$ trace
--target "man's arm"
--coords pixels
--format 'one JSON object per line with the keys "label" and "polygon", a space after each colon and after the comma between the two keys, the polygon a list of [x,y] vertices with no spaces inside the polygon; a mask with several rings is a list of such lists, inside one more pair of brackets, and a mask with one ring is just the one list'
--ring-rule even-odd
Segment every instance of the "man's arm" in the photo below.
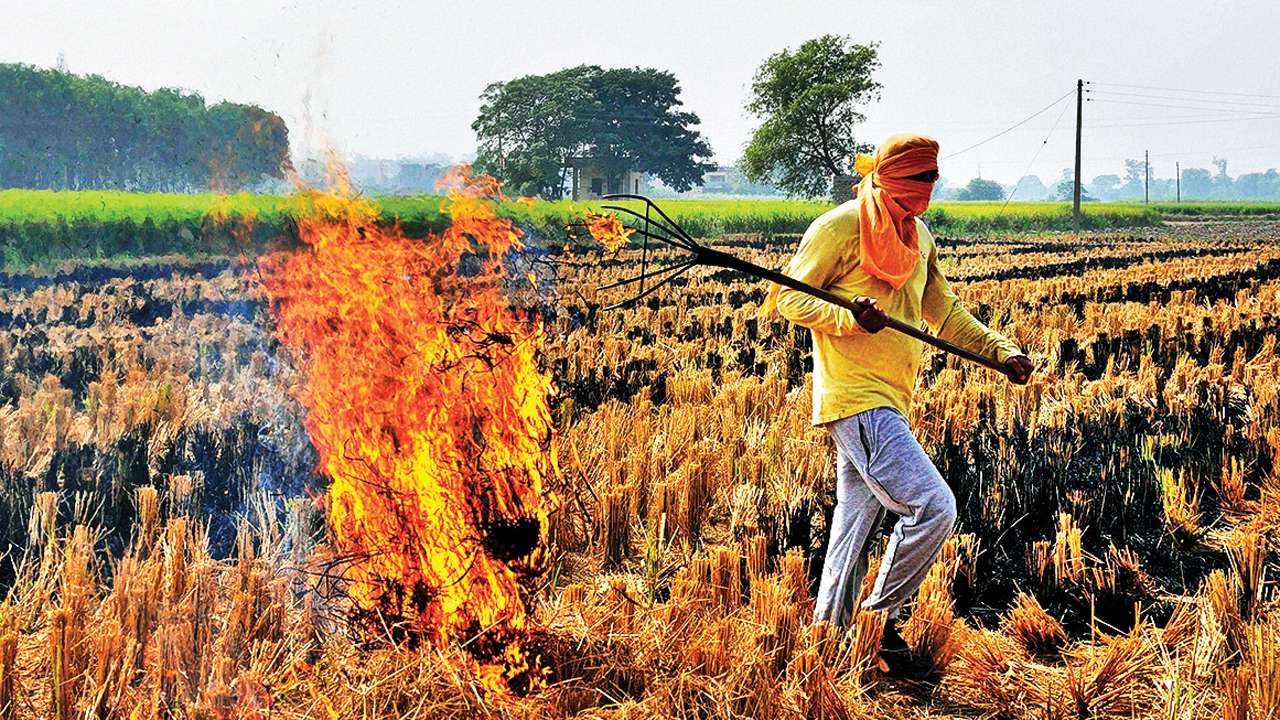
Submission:
{"label": "man's arm", "polygon": [[[830,223],[814,221],[806,231],[794,256],[784,271],[787,276],[816,287],[824,289],[838,277],[850,251],[848,238],[841,238]],[[777,309],[785,319],[814,331],[838,336],[864,332],[853,312],[802,292],[785,287],[780,289],[777,299]]]}
{"label": "man's arm", "polygon": [[1013,370],[1015,382],[1025,383],[1033,370],[1033,365],[1018,346],[1001,334],[989,328],[978,320],[962,306],[937,263],[937,247],[935,242],[928,257],[928,274],[922,300],[922,314],[927,323],[936,329],[936,333],[939,338],[994,359]]}

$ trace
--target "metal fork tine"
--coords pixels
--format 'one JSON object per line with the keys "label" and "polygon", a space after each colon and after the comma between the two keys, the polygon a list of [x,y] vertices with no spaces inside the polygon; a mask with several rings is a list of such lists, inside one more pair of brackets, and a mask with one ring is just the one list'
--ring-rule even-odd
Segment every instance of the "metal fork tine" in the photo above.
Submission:
{"label": "metal fork tine", "polygon": [[675,243],[671,242],[669,237],[664,236],[650,232],[647,232],[639,228],[630,228],[636,233],[644,237],[659,240],[673,247],[677,247],[684,250],[693,250],[683,245],[676,245]]}
{"label": "metal fork tine", "polygon": [[[688,245],[693,242],[683,230],[669,220],[662,222],[656,217],[651,217],[650,222],[682,245]],[[643,220],[644,216],[635,210],[624,206],[610,204],[600,206],[604,209],[625,213],[633,217]],[[655,205],[647,204],[646,210],[652,208],[661,214],[661,210]]]}
{"label": "metal fork tine", "polygon": [[649,205],[646,205],[644,221],[643,238],[644,238],[642,252],[642,272],[640,284],[640,291],[642,295],[645,290],[644,275],[648,270],[649,231],[650,223],[650,210]]}
{"label": "metal fork tine", "polygon": [[631,298],[603,308],[606,310],[612,310],[636,303],[679,277],[685,272],[696,265],[696,262],[690,262],[678,266],[679,270],[660,282],[652,286],[644,292]]}
{"label": "metal fork tine", "polygon": [[690,261],[686,261],[671,265],[665,266],[660,269],[650,272],[646,270],[639,275],[599,286],[597,290],[606,290],[634,283],[641,282],[646,278],[654,278],[686,267],[697,263]]}
{"label": "metal fork tine", "polygon": [[632,194],[613,194],[604,196],[603,199],[625,199],[636,200],[644,202],[647,208],[651,208],[659,214],[671,227],[678,235],[694,246],[698,244],[696,240],[691,236],[677,223],[671,218],[655,203],[649,198],[645,196]]}
{"label": "metal fork tine", "polygon": [[[659,228],[667,235],[663,236],[653,234],[649,236],[664,242],[690,251],[694,248],[689,245],[687,240],[678,232],[666,226],[662,223],[652,220],[651,222],[652,226]],[[605,210],[610,210],[625,213],[643,221],[645,217],[632,209],[620,206],[608,205],[602,205],[601,208]]]}

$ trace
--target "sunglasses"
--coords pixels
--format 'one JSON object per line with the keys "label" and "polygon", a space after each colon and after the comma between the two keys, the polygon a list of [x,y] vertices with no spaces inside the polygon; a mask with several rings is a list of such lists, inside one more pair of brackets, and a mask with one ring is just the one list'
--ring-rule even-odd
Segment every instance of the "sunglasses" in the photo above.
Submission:
{"label": "sunglasses", "polygon": [[910,180],[924,182],[936,182],[939,177],[939,172],[937,169],[923,172],[904,178]]}

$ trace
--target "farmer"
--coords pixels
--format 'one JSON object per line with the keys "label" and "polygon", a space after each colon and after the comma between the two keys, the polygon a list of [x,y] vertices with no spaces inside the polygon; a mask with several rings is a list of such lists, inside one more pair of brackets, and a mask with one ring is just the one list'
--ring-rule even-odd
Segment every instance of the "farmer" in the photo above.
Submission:
{"label": "farmer", "polygon": [[892,676],[921,679],[935,675],[932,663],[912,652],[899,634],[899,612],[915,593],[957,520],[955,497],[913,435],[906,420],[921,359],[922,343],[899,333],[881,332],[889,315],[917,328],[926,322],[943,339],[1002,362],[1016,383],[1026,384],[1034,366],[1016,345],[977,320],[961,306],[939,267],[936,241],[919,217],[927,208],[938,173],[938,143],[928,137],[895,133],[880,145],[874,157],[859,155],[856,166],[861,178],[856,198],[820,216],[809,226],[785,274],[854,301],[861,309],[855,312],[788,288],[778,289],[775,303],[782,316],[813,331],[813,422],[828,429],[837,446],[837,498],[814,618],[847,627],[867,568],[867,557],[887,510],[899,515],[872,590],[862,607],[887,613],[880,655]]}

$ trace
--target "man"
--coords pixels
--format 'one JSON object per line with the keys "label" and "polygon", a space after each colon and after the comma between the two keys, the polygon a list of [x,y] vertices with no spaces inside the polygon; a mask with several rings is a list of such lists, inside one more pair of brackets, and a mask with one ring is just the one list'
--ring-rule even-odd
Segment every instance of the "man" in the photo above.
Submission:
{"label": "man", "polygon": [[862,177],[856,197],[812,222],[785,274],[854,301],[861,309],[856,313],[786,287],[777,290],[776,305],[782,316],[813,331],[813,423],[827,427],[837,446],[837,499],[815,613],[816,619],[848,625],[867,566],[867,557],[887,510],[899,515],[872,591],[862,606],[888,615],[880,653],[891,675],[919,679],[934,675],[932,664],[911,652],[899,633],[898,611],[913,597],[957,519],[955,497],[908,428],[907,417],[921,359],[922,342],[895,332],[880,333],[888,315],[917,327],[927,322],[941,338],[1006,364],[1015,382],[1025,384],[1034,366],[1015,344],[982,324],[962,307],[939,268],[935,240],[918,216],[926,210],[938,174],[936,141],[919,135],[895,134],[880,145],[874,157],[859,156],[857,168]]}

